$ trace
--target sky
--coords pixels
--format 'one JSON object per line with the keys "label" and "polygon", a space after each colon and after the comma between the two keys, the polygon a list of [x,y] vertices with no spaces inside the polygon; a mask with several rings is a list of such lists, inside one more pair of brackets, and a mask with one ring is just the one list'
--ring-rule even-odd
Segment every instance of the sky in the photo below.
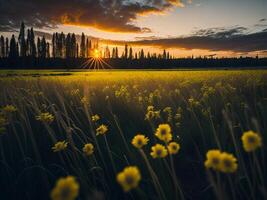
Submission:
{"label": "sky", "polygon": [[143,48],[152,52],[160,52],[165,48],[177,57],[184,57],[193,55],[198,56],[215,54],[219,57],[246,56],[267,56],[267,0],[56,0],[22,0],[0,0],[0,32],[7,34],[18,29],[22,19],[27,26],[32,26],[37,30],[41,32],[73,32],[80,35],[83,31],[86,35],[99,38],[103,47],[107,45],[111,46],[129,44],[137,49]]}

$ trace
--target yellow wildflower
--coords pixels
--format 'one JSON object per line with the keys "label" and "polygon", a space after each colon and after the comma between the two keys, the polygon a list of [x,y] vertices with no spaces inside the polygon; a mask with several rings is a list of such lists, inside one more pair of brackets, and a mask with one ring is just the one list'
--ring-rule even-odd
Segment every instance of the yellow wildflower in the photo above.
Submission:
{"label": "yellow wildflower", "polygon": [[17,108],[15,106],[11,105],[7,105],[3,107],[2,110],[6,113],[12,113],[17,111]]}
{"label": "yellow wildflower", "polygon": [[89,101],[87,97],[82,97],[81,99],[81,103],[84,104],[89,104]]}
{"label": "yellow wildflower", "polygon": [[209,150],[206,155],[205,167],[207,168],[211,168],[215,170],[219,170],[221,158],[221,154],[220,150]]}
{"label": "yellow wildflower", "polygon": [[166,157],[168,153],[166,148],[162,145],[160,144],[155,144],[157,145],[152,146],[150,155],[154,158],[162,158]]}
{"label": "yellow wildflower", "polygon": [[55,186],[51,192],[51,199],[54,200],[72,200],[76,199],[79,194],[79,184],[75,179],[73,176],[68,176],[64,178],[60,178],[57,182]]}
{"label": "yellow wildflower", "polygon": [[146,145],[147,145],[147,144],[149,140],[148,138],[141,134],[139,134],[135,136],[132,140],[132,145],[135,147],[140,149],[141,148]]}
{"label": "yellow wildflower", "polygon": [[102,125],[99,126],[96,130],[96,135],[103,135],[104,134],[108,131],[108,127],[107,126],[102,124]]}
{"label": "yellow wildflower", "polygon": [[37,116],[36,115],[36,120],[47,123],[52,123],[54,120],[54,116],[51,114],[47,112],[43,113],[42,113]]}
{"label": "yellow wildflower", "polygon": [[172,140],[172,138],[171,127],[167,124],[160,124],[157,129],[155,135],[161,140],[167,143],[168,142]]}
{"label": "yellow wildflower", "polygon": [[138,187],[138,185],[141,179],[141,175],[139,169],[135,166],[129,166],[125,168],[124,169],[122,172],[118,173],[117,178],[118,183],[120,184],[125,192],[127,192],[132,189]]}
{"label": "yellow wildflower", "polygon": [[92,121],[95,122],[99,120],[100,119],[99,115],[95,114],[97,115],[93,115],[92,117]]}
{"label": "yellow wildflower", "polygon": [[251,152],[262,146],[262,140],[259,134],[256,133],[250,130],[251,131],[244,132],[244,133],[241,138],[243,145],[244,150],[247,152]]}
{"label": "yellow wildflower", "polygon": [[54,145],[52,148],[53,152],[57,152],[62,151],[66,149],[68,144],[66,141],[60,141],[55,144]]}
{"label": "yellow wildflower", "polygon": [[220,163],[219,167],[220,171],[221,171],[225,173],[232,173],[236,171],[238,166],[237,161],[237,159],[231,154],[224,152],[223,152],[220,157]]}
{"label": "yellow wildflower", "polygon": [[177,154],[178,153],[180,149],[180,145],[179,144],[175,142],[170,142],[172,143],[169,143],[167,148],[168,148],[169,155],[170,154]]}
{"label": "yellow wildflower", "polygon": [[94,148],[93,144],[89,143],[87,144],[85,144],[83,148],[83,152],[88,156],[92,155],[94,151]]}

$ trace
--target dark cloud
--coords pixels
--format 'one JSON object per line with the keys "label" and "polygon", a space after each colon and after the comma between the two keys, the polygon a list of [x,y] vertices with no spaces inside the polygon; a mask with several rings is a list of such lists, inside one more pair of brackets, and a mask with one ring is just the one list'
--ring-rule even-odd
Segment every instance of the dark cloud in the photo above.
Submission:
{"label": "dark cloud", "polygon": [[64,24],[87,26],[107,31],[116,32],[150,32],[151,30],[146,27],[139,27],[134,22],[138,15],[146,15],[152,13],[160,13],[168,11],[171,8],[177,6],[183,6],[180,0],[122,0],[37,0],[0,0],[0,31],[12,31],[17,28],[18,28],[22,20],[28,25],[37,28],[55,28],[57,25]]}
{"label": "dark cloud", "polygon": [[231,29],[221,28],[210,29],[204,30],[200,30],[194,33],[193,35],[185,37],[169,38],[153,39],[149,39],[151,38],[135,41],[121,41],[103,40],[102,42],[109,44],[113,44],[122,45],[126,43],[130,45],[143,46],[152,46],[162,48],[179,48],[188,50],[197,49],[216,51],[222,51],[245,52],[262,51],[267,50],[267,31],[266,29],[262,31],[254,33],[247,33],[246,31],[247,29],[243,27],[236,27]]}

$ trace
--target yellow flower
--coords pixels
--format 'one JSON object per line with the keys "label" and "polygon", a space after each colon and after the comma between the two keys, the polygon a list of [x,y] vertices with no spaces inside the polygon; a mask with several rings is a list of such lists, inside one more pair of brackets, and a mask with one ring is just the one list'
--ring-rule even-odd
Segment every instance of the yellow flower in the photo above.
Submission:
{"label": "yellow flower", "polygon": [[170,154],[177,154],[178,153],[180,149],[180,145],[179,144],[175,142],[170,142],[172,143],[169,143],[167,148],[168,148],[169,155]]}
{"label": "yellow flower", "polygon": [[220,150],[209,150],[206,155],[205,167],[207,168],[211,168],[215,170],[219,170],[220,166],[221,157],[221,153]]}
{"label": "yellow flower", "polygon": [[39,114],[41,115],[36,116],[36,120],[47,123],[52,123],[54,120],[54,116],[51,114],[47,112],[43,113]]}
{"label": "yellow flower", "polygon": [[141,175],[139,169],[135,166],[129,166],[125,168],[124,169],[122,172],[118,173],[117,178],[118,183],[120,184],[125,192],[127,192],[132,189],[137,187],[141,179]]}
{"label": "yellow flower", "polygon": [[172,138],[171,127],[167,124],[160,124],[157,129],[155,135],[161,140],[167,143],[168,142],[172,140]]}
{"label": "yellow flower", "polygon": [[244,150],[247,152],[251,152],[262,146],[262,140],[260,136],[256,133],[250,130],[251,131],[244,132],[244,133],[241,138],[243,145]]}
{"label": "yellow flower", "polygon": [[51,199],[54,200],[72,200],[76,199],[79,193],[79,184],[75,179],[73,176],[68,176],[64,178],[60,178],[57,182],[55,186],[51,192]]}
{"label": "yellow flower", "polygon": [[132,140],[132,145],[135,147],[140,149],[141,148],[146,145],[147,145],[147,144],[149,140],[148,138],[143,135],[139,134],[135,136]]}
{"label": "yellow flower", "polygon": [[89,104],[89,101],[87,97],[82,97],[81,99],[81,103],[84,104]]}
{"label": "yellow flower", "polygon": [[7,105],[3,107],[2,110],[6,113],[12,113],[17,111],[17,108],[15,106],[11,105]]}
{"label": "yellow flower", "polygon": [[238,166],[237,161],[237,159],[231,154],[224,152],[222,153],[221,154],[220,159],[220,163],[219,168],[221,172],[228,173],[232,173],[236,171]]}
{"label": "yellow flower", "polygon": [[103,135],[104,134],[108,131],[108,127],[107,126],[102,124],[102,125],[99,126],[96,130],[96,135]]}
{"label": "yellow flower", "polygon": [[166,148],[162,145],[161,144],[157,144],[151,147],[151,151],[150,155],[154,158],[162,158],[166,157],[168,153]]}
{"label": "yellow flower", "polygon": [[85,144],[83,148],[83,152],[88,156],[92,155],[94,151],[94,148],[93,144],[89,143],[87,144]]}
{"label": "yellow flower", "polygon": [[95,122],[99,120],[100,119],[99,115],[95,114],[97,115],[93,115],[92,117],[92,121]]}
{"label": "yellow flower", "polygon": [[74,89],[70,91],[70,95],[72,96],[76,96],[79,95],[80,91],[79,89]]}
{"label": "yellow flower", "polygon": [[57,152],[62,151],[66,149],[68,144],[66,141],[60,141],[55,144],[54,145],[52,148],[53,152]]}

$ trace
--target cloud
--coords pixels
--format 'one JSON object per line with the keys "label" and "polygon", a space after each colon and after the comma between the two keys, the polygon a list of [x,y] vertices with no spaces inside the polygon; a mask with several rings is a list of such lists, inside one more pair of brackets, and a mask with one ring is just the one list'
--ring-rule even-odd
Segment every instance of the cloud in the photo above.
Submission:
{"label": "cloud", "polygon": [[169,48],[190,50],[197,49],[207,50],[214,51],[224,51],[241,52],[245,52],[262,51],[267,50],[267,29],[263,30],[259,32],[252,33],[248,33],[246,28],[242,27],[235,27],[230,29],[222,28],[217,28],[202,30],[196,32],[189,36],[184,37],[166,38],[153,39],[149,38],[136,41],[122,41],[102,40],[103,43],[109,44],[122,45],[126,43],[133,46],[150,46],[160,48]]}
{"label": "cloud", "polygon": [[12,31],[20,26],[22,20],[28,25],[37,28],[54,28],[61,24],[67,24],[92,27],[102,30],[113,32],[132,32],[137,33],[148,32],[152,31],[147,27],[140,27],[134,23],[139,15],[159,14],[160,13],[167,12],[174,7],[183,6],[181,0],[104,0],[29,0],[0,0],[0,31]]}

